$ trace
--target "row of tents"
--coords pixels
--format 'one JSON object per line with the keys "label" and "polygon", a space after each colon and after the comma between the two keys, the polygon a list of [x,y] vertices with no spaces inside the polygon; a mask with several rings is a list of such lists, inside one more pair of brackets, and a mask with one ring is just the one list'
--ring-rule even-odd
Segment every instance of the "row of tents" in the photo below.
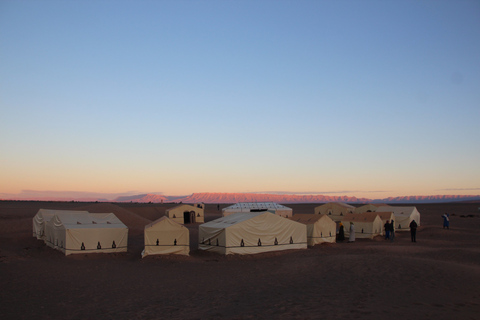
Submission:
{"label": "row of tents", "polygon": [[[291,214],[292,209],[277,204],[267,203],[258,203],[252,204],[240,203],[224,209],[223,217],[199,225],[199,249],[224,254],[250,254],[291,249],[303,249],[317,244],[335,242],[339,223],[354,223],[357,238],[372,238],[383,233],[383,225],[388,220],[394,220],[397,230],[403,230],[413,218],[420,225],[420,215],[415,207],[387,207],[383,206],[365,207],[365,212],[357,211],[340,203],[331,203],[315,208],[315,214]],[[84,211],[65,211],[40,209],[33,221],[33,235],[39,239],[44,240],[47,245],[61,251],[66,255],[87,252],[127,252],[128,229],[113,213],[95,214]],[[189,231],[183,224],[194,222],[204,222],[204,204],[189,205],[183,204],[166,211],[165,216],[145,226],[144,235],[144,250],[141,257],[159,254],[179,254],[188,255],[190,250]],[[344,228],[347,235],[349,228]]]}

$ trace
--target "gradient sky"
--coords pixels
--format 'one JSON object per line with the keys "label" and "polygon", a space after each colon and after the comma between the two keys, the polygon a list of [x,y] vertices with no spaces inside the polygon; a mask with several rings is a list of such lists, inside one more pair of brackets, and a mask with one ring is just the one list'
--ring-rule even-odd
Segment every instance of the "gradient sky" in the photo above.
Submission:
{"label": "gradient sky", "polygon": [[4,1],[0,1],[0,194],[16,194],[30,190],[80,191],[98,193],[163,193],[167,195],[184,195],[196,192],[285,192],[338,194],[372,198],[395,196],[448,194],[480,195],[480,1],[474,1],[76,1]]}

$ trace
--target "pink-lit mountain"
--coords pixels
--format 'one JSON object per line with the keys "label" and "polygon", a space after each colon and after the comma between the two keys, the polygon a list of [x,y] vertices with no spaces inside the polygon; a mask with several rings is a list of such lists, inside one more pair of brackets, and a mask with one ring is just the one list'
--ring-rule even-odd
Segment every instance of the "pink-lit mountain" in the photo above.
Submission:
{"label": "pink-lit mountain", "polygon": [[480,195],[475,196],[467,195],[446,195],[424,196],[413,196],[391,197],[383,199],[372,199],[343,196],[308,195],[263,194],[251,193],[195,193],[191,195],[182,197],[172,197],[160,195],[146,194],[137,196],[121,197],[114,200],[116,202],[137,202],[146,203],[150,202],[154,203],[169,202],[198,203],[198,202],[211,203],[226,203],[249,202],[265,202],[288,203],[316,203],[335,202],[358,203],[380,202],[383,203],[430,203],[460,201],[480,201]]}

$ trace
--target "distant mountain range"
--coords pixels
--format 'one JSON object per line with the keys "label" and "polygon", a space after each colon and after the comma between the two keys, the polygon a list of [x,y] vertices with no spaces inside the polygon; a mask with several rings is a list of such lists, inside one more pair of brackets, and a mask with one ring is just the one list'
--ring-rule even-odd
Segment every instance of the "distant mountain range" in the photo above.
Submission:
{"label": "distant mountain range", "polygon": [[110,197],[101,194],[95,195],[93,192],[86,195],[78,195],[73,193],[60,196],[53,194],[49,194],[42,195],[40,191],[35,193],[20,196],[11,194],[0,194],[0,200],[39,201],[55,201],[104,202],[127,202],[150,203],[165,203],[170,202],[196,203],[200,202],[209,203],[227,203],[250,202],[302,203],[323,203],[330,202],[359,203],[433,203],[449,202],[470,201],[480,201],[480,195],[445,195],[423,196],[408,196],[392,197],[381,199],[373,199],[344,196],[310,195],[303,195],[256,193],[196,193],[186,196],[168,196],[153,194],[144,194],[124,196]]}
{"label": "distant mountain range", "polygon": [[473,196],[469,195],[445,195],[423,196],[412,196],[392,197],[381,199],[373,199],[344,196],[306,195],[290,195],[268,194],[246,193],[195,193],[188,196],[168,196],[149,194],[144,194],[136,196],[120,197],[112,201],[115,202],[131,202],[150,203],[172,202],[195,203],[201,202],[208,203],[226,203],[249,202],[265,202],[288,203],[317,203],[334,202],[357,203],[432,203],[462,201],[480,201],[480,195]]}

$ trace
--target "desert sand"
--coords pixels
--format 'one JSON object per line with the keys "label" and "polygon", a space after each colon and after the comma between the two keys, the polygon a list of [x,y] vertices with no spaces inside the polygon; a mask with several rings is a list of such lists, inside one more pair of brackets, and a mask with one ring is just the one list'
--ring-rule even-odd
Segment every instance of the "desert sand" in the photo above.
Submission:
{"label": "desert sand", "polygon": [[[143,226],[164,215],[165,209],[175,204],[139,204],[27,202],[0,201],[0,319],[480,319],[480,203],[422,204],[416,205],[421,214],[422,224],[417,233],[417,243],[412,243],[408,232],[397,232],[394,243],[378,237],[374,240],[360,239],[353,243],[322,244],[308,249],[244,256],[223,256],[197,250],[198,224],[189,225],[191,246],[190,256],[149,256],[142,260],[140,254],[143,248]],[[91,212],[114,212],[129,228],[129,248],[127,253],[115,254],[84,254],[65,256],[32,237],[32,218],[40,208],[87,210]],[[312,213],[316,204],[287,204],[296,213]],[[222,216],[216,205],[206,205],[206,222]],[[451,215],[450,230],[443,229],[441,215],[446,212]]]}

